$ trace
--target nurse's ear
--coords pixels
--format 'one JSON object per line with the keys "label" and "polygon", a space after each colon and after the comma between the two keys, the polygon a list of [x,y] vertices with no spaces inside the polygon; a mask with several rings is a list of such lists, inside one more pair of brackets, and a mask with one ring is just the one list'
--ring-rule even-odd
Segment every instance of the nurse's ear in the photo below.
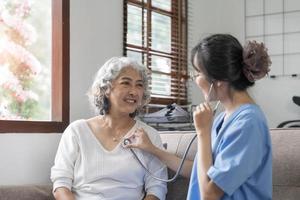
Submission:
{"label": "nurse's ear", "polygon": [[224,88],[228,87],[228,82],[224,81],[215,81],[215,84],[217,88]]}

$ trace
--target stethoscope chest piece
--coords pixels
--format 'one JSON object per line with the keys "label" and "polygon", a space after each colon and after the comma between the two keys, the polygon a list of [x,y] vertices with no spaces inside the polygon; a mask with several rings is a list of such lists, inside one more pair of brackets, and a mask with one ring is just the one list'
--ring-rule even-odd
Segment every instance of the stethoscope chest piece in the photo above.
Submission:
{"label": "stethoscope chest piece", "polygon": [[125,146],[131,144],[131,143],[130,139],[126,138],[128,139],[124,139],[123,144]]}

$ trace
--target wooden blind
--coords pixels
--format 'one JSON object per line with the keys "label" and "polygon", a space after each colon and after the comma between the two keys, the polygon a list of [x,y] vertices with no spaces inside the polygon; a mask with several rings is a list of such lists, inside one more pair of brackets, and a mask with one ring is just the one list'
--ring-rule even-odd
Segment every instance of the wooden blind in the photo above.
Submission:
{"label": "wooden blind", "polygon": [[124,0],[124,55],[135,59],[146,66],[151,72],[151,79],[150,83],[151,93],[151,103],[156,104],[168,104],[172,103],[183,104],[187,104],[187,88],[186,84],[188,76],[187,75],[187,0]]}

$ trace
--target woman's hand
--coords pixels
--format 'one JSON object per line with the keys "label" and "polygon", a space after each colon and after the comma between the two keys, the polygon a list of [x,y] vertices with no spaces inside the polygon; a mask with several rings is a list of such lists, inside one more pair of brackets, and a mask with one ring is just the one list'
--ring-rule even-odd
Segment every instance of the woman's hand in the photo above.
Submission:
{"label": "woman's hand", "polygon": [[195,111],[193,112],[193,116],[195,128],[198,134],[209,133],[211,132],[211,130],[213,119],[213,111],[210,106],[209,103],[205,102],[206,103],[202,103],[198,106],[197,106]]}
{"label": "woman's hand", "polygon": [[127,145],[125,145],[125,147],[130,148],[138,148],[142,150],[146,151],[150,153],[152,153],[152,152],[155,147],[150,140],[147,134],[144,130],[145,129],[137,129],[134,133],[127,138],[128,139],[132,142],[131,143]]}
{"label": "woman's hand", "polygon": [[[125,147],[132,148],[138,148],[148,152],[155,156],[168,166],[168,167],[174,171],[178,171],[177,170],[181,162],[181,158],[172,153],[170,153],[153,145],[148,136],[146,132],[142,129],[139,129],[127,138],[131,140],[131,144],[126,145]],[[181,170],[180,174],[187,178],[189,178],[192,170],[193,162],[194,161],[186,160],[183,165],[183,169]]]}

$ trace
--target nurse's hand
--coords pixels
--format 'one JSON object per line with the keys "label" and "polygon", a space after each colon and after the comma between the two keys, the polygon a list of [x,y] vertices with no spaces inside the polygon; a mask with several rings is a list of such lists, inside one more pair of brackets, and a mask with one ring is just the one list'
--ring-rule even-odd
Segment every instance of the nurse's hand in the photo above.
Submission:
{"label": "nurse's hand", "polygon": [[200,105],[195,108],[197,109],[193,112],[193,116],[195,128],[198,134],[203,134],[207,133],[207,134],[211,132],[211,130],[213,119],[213,111],[210,106],[206,101],[205,103],[201,103]]}
{"label": "nurse's hand", "polygon": [[128,139],[132,142],[129,144],[124,146],[127,148],[138,148],[140,149],[151,153],[153,149],[155,147],[150,140],[147,134],[144,130],[145,129],[137,129],[135,132],[125,139]]}

